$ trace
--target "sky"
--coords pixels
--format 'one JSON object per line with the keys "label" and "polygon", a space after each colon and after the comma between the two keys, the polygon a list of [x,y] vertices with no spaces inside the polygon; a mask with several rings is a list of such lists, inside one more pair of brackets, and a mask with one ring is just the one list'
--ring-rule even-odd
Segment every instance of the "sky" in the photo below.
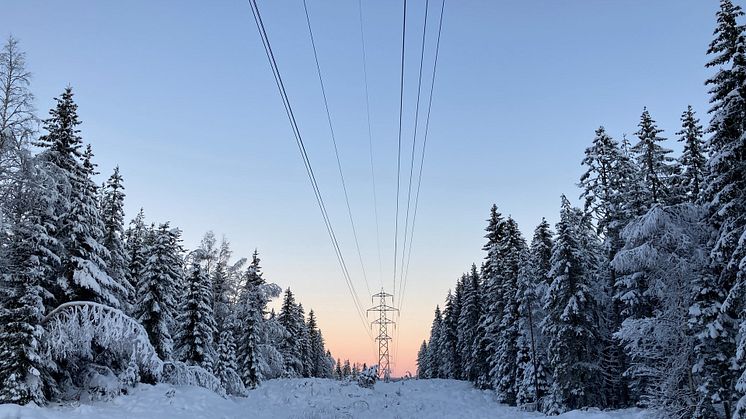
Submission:
{"label": "sky", "polygon": [[[371,364],[377,361],[376,347],[356,311],[335,257],[272,76],[248,3],[237,0],[196,1],[134,0],[125,2],[2,0],[0,36],[15,35],[26,54],[39,114],[43,118],[65,86],[72,85],[77,97],[83,140],[92,144],[102,181],[118,164],[125,179],[127,218],[143,207],[149,222],[169,221],[183,230],[184,246],[194,248],[208,229],[228,238],[238,258],[259,250],[266,279],[283,287],[291,287],[307,311],[313,308],[333,356]],[[600,124],[615,138],[634,133],[645,105],[675,148],[680,115],[690,103],[705,123],[707,106],[705,56],[715,23],[716,0],[536,1],[447,0],[410,268],[392,349],[394,374],[414,373],[417,348],[429,333],[435,304],[443,304],[447,291],[472,263],[481,263],[485,220],[493,203],[517,221],[527,239],[542,217],[555,224],[562,193],[577,201],[582,156]],[[362,1],[377,205],[374,209],[358,0],[307,0],[367,281],[363,279],[341,186],[301,0],[257,0],[329,214],[362,305],[373,306],[367,294],[394,287],[393,268],[402,11],[401,0]],[[408,0],[399,223],[403,231],[425,0]],[[425,55],[423,100],[427,95],[440,1],[431,0]]]}

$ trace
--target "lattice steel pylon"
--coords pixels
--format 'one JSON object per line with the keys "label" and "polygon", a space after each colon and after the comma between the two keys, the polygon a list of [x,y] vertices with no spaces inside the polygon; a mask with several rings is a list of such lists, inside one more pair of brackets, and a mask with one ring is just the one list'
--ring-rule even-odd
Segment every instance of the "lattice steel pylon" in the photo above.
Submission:
{"label": "lattice steel pylon", "polygon": [[389,343],[392,339],[388,334],[388,325],[393,325],[395,328],[395,322],[387,317],[387,313],[399,311],[392,306],[387,305],[386,301],[390,298],[393,306],[393,295],[386,293],[381,289],[380,293],[373,294],[372,301],[374,305],[377,297],[379,304],[367,310],[367,312],[379,312],[378,319],[371,322],[371,327],[378,324],[379,330],[379,335],[374,339],[378,341],[379,368],[378,370],[379,378],[387,378],[391,375],[390,362]]}

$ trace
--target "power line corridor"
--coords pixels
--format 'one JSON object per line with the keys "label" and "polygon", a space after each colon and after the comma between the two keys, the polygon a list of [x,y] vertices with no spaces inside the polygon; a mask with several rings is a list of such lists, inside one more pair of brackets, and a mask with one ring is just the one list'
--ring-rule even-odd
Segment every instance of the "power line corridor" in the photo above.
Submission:
{"label": "power line corridor", "polygon": [[[441,0],[432,63],[432,69],[426,109],[424,113],[424,127],[419,130],[425,52],[427,48],[428,18],[430,11],[430,0],[424,0],[424,9],[417,81],[416,100],[414,104],[413,129],[408,181],[405,202],[401,187],[403,127],[405,123],[405,89],[408,12],[407,0],[403,0],[401,20],[401,47],[399,68],[397,152],[396,171],[396,192],[393,233],[393,269],[391,294],[386,292],[382,275],[382,254],[373,138],[371,123],[370,91],[368,84],[368,59],[364,24],[365,18],[362,0],[358,1],[358,15],[360,30],[361,49],[370,170],[376,233],[376,243],[379,272],[380,291],[372,295],[352,207],[341,154],[339,148],[320,58],[313,29],[310,8],[307,0],[302,1],[303,10],[330,137],[358,261],[360,265],[363,286],[375,305],[365,310],[340,244],[340,238],[335,230],[304,142],[292,104],[278,65],[257,0],[248,0],[257,29],[300,154],[319,209],[353,306],[369,338],[377,343],[379,377],[388,379],[398,356],[398,343],[399,329],[395,326],[402,321],[402,312],[412,252],[415,225],[421,188],[422,178],[440,44],[445,0]],[[400,201],[407,204],[403,222],[404,229],[400,232]],[[366,320],[371,312],[378,316],[370,323]],[[377,334],[371,333],[375,327]],[[418,149],[420,153],[416,159]]]}

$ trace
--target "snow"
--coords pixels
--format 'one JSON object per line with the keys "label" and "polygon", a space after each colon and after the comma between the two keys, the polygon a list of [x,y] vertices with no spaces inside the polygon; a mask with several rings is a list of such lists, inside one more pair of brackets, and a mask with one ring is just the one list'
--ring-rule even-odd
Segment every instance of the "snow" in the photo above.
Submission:
{"label": "snow", "polygon": [[[223,398],[204,388],[159,384],[154,386],[140,385],[127,396],[120,396],[109,402],[98,402],[57,405],[42,408],[35,406],[0,405],[0,418],[59,419],[78,419],[107,418],[111,419],[168,418],[190,419],[195,418],[286,418],[291,419],[334,418],[470,418],[519,419],[545,417],[539,413],[522,412],[518,409],[499,404],[495,401],[494,392],[474,389],[469,382],[438,379],[377,383],[374,389],[364,389],[353,383],[324,379],[278,379],[267,381],[255,390],[250,391],[248,397]],[[567,419],[641,419],[651,417],[651,413],[638,409],[605,412],[594,410],[568,412],[557,417]]]}

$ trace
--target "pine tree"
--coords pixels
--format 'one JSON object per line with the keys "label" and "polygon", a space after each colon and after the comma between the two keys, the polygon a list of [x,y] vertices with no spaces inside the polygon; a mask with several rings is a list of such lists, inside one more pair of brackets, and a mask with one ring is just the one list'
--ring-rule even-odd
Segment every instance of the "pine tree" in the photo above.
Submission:
{"label": "pine tree", "polygon": [[212,289],[210,281],[200,264],[195,262],[191,267],[187,280],[187,289],[184,295],[177,319],[178,331],[175,337],[176,343],[174,353],[176,358],[190,365],[197,365],[211,372],[215,358],[215,352],[213,346],[213,338],[216,328],[212,306]]}
{"label": "pine tree", "polygon": [[417,354],[417,378],[423,379],[428,377],[427,372],[429,368],[427,361],[427,343],[424,339]]}
{"label": "pine tree", "polygon": [[92,180],[93,166],[90,160],[90,150],[86,155],[80,152],[82,141],[77,127],[80,123],[77,114],[77,106],[74,102],[72,90],[69,86],[57,100],[57,106],[50,110],[50,118],[44,121],[44,128],[48,133],[39,139],[38,145],[43,148],[42,157],[58,178],[59,199],[56,204],[59,217],[55,231],[55,235],[64,249],[58,277],[59,290],[56,291],[57,303],[75,300],[93,301],[119,307],[119,302],[116,296],[126,291],[105,272],[104,256],[108,253],[100,241],[103,236],[103,224],[96,197],[96,187]]}
{"label": "pine tree", "polygon": [[694,111],[691,106],[688,106],[686,111],[682,115],[681,120],[683,129],[675,134],[680,135],[679,141],[684,143],[683,151],[677,162],[680,173],[677,180],[679,192],[687,202],[698,202],[701,196],[707,165],[706,148],[703,139],[703,128],[699,123]]}
{"label": "pine tree", "polygon": [[171,359],[173,347],[172,333],[177,303],[178,291],[182,284],[182,265],[180,239],[180,230],[170,228],[169,223],[163,223],[153,234],[153,239],[146,252],[149,256],[144,267],[143,275],[139,282],[138,299],[135,311],[136,317],[145,328],[152,343],[160,357],[165,360]]}
{"label": "pine tree", "polygon": [[563,195],[560,219],[556,226],[557,235],[552,251],[550,276],[551,280],[545,307],[547,314],[543,326],[543,333],[549,336],[548,346],[549,362],[553,377],[552,397],[555,404],[549,408],[562,411],[600,404],[598,371],[599,353],[596,343],[598,336],[598,322],[594,298],[591,288],[594,261],[585,242],[582,220],[578,210],[572,208],[568,200]]}
{"label": "pine tree", "polygon": [[102,243],[108,251],[108,256],[105,260],[108,274],[126,292],[116,295],[126,312],[131,312],[131,308],[135,301],[135,291],[129,279],[127,255],[124,242],[124,192],[123,179],[117,166],[103,187],[102,196],[101,211],[104,222],[104,235]]}
{"label": "pine tree", "polygon": [[657,127],[648,110],[644,108],[639,125],[640,129],[636,134],[639,140],[630,150],[635,153],[638,164],[642,172],[645,188],[645,198],[646,208],[650,208],[653,204],[668,202],[671,198],[670,182],[673,172],[670,163],[673,159],[668,155],[673,151],[665,148],[659,144],[666,139],[658,135],[663,131]]}

